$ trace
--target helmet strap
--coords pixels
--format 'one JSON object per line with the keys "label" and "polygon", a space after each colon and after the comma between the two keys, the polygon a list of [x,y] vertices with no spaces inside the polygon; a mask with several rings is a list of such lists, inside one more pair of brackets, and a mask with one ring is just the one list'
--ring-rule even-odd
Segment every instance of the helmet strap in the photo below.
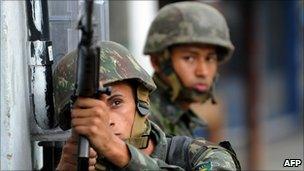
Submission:
{"label": "helmet strap", "polygon": [[168,84],[170,85],[171,91],[170,93],[171,97],[171,101],[175,101],[177,98],[181,90],[182,86],[182,85],[179,79],[176,74],[172,65],[172,62],[170,53],[169,49],[165,49],[163,53],[160,57],[160,67],[162,71],[165,75],[168,80]]}
{"label": "helmet strap", "polygon": [[148,147],[150,131],[151,131],[151,127],[149,123],[145,117],[142,117],[136,110],[135,114],[133,124],[132,126],[130,138],[126,140],[126,142],[140,149],[144,149]]}
{"label": "helmet strap", "polygon": [[216,84],[219,78],[219,73],[217,73],[214,79],[210,92],[211,103],[214,105],[218,104],[217,103],[217,102],[214,95],[215,88],[215,84]]}
{"label": "helmet strap", "polygon": [[149,99],[149,93],[147,89],[142,85],[140,84],[137,88],[137,97],[136,104],[137,102],[136,109],[137,107],[133,121],[130,137],[127,141],[129,143],[140,149],[143,149],[148,147],[150,131],[151,131],[151,127],[149,123],[146,118],[146,116],[150,113],[149,108],[150,108]]}

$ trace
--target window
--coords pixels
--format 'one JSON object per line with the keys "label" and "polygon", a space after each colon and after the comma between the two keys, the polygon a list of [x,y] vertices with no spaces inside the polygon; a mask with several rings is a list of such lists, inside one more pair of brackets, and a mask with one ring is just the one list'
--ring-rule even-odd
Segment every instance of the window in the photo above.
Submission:
{"label": "window", "polygon": [[[67,0],[63,1],[48,1],[49,13],[50,40],[52,41],[53,46],[53,50],[54,64],[63,56],[68,52],[76,48],[80,39],[80,33],[77,29],[78,21],[83,12],[84,1]],[[108,40],[108,29],[108,0],[95,0],[94,5],[94,9],[93,22],[96,26],[94,28],[94,40]]]}

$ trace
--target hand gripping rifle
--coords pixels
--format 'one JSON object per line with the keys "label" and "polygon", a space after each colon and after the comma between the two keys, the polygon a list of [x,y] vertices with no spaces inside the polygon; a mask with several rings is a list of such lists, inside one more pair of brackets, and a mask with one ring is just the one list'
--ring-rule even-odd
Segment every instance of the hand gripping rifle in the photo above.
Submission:
{"label": "hand gripping rifle", "polygon": [[[78,45],[77,71],[76,84],[76,90],[75,95],[78,96],[83,97],[98,98],[101,93],[109,94],[111,93],[109,88],[104,88],[100,90],[99,89],[99,48],[93,45],[92,39],[93,37],[92,19],[93,7],[93,0],[85,0],[85,13],[82,17],[79,23],[79,28],[82,32],[80,41]],[[88,170],[89,152],[89,142],[87,138],[81,135],[80,134],[78,145],[78,170],[83,171]]]}

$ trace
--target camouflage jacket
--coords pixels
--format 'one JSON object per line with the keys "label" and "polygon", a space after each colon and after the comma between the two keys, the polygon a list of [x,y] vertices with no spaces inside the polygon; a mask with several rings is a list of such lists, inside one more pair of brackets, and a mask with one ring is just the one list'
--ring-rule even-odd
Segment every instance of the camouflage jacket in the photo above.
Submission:
{"label": "camouflage jacket", "polygon": [[190,109],[186,111],[180,108],[180,107],[176,102],[172,102],[168,93],[168,86],[164,84],[157,74],[154,74],[153,79],[157,86],[157,89],[152,93],[150,97],[151,103],[151,114],[149,119],[151,120],[161,127],[161,128],[166,134],[177,135],[183,135],[193,137],[201,137],[208,138],[209,134],[206,123],[202,120]]}
{"label": "camouflage jacket", "polygon": [[207,171],[212,170],[236,170],[238,163],[235,163],[236,156],[226,149],[216,145],[212,145],[212,144],[203,139],[194,139],[184,136],[166,137],[165,133],[154,123],[150,122],[152,127],[150,136],[155,140],[156,144],[154,151],[150,156],[143,154],[140,150],[129,144],[128,145],[129,150],[131,155],[131,160],[125,168],[119,168],[108,162],[98,158],[98,163],[96,166],[96,170],[203,170]]}

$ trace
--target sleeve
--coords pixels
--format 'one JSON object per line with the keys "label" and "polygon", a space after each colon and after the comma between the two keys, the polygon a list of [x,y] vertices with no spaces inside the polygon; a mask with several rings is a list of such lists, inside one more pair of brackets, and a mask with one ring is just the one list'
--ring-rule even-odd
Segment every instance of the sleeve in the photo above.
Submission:
{"label": "sleeve", "polygon": [[192,170],[199,171],[204,170],[202,171],[225,170],[237,170],[236,166],[232,157],[228,151],[222,147],[209,145],[203,151],[200,145],[200,143],[206,143],[204,142],[199,142],[204,140],[196,140],[190,144],[189,149],[190,152],[189,155],[192,166]]}
{"label": "sleeve", "polygon": [[166,163],[164,161],[157,158],[153,158],[149,156],[144,154],[139,150],[131,145],[127,144],[128,147],[131,155],[131,159],[127,166],[125,166],[124,170],[165,170],[180,171],[185,170],[175,165],[170,165]]}

